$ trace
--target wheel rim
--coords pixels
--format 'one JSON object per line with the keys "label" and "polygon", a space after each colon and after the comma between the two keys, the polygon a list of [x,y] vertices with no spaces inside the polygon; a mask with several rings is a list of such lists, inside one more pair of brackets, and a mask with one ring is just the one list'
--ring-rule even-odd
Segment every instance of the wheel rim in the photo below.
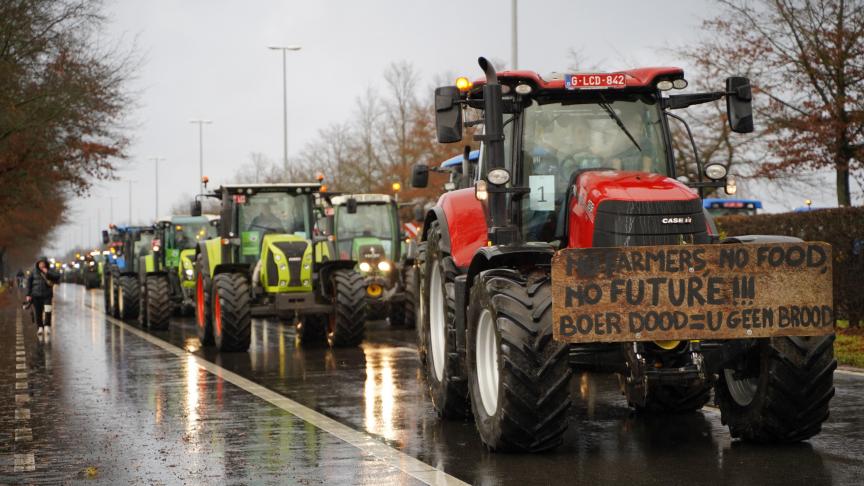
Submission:
{"label": "wheel rim", "polygon": [[494,320],[492,314],[488,309],[484,309],[479,317],[475,344],[476,348],[476,370],[481,401],[488,416],[493,416],[497,410],[499,378],[498,363],[498,349],[496,337]]}
{"label": "wheel rim", "polygon": [[440,381],[444,379],[445,339],[445,331],[444,300],[440,269],[438,265],[434,265],[432,271],[430,282],[429,314],[430,330],[430,343],[432,350],[432,362],[436,378]]}
{"label": "wheel rim", "polygon": [[214,323],[214,333],[217,340],[221,337],[222,318],[221,320],[221,300],[217,292],[213,297],[214,309],[213,315]]}
{"label": "wheel rim", "polygon": [[196,306],[198,326],[202,328],[205,326],[204,307],[204,297],[203,280],[201,274],[198,275],[196,290]]}
{"label": "wheel rim", "polygon": [[736,403],[741,406],[748,406],[752,402],[756,395],[758,387],[758,377],[738,378],[734,376],[735,372],[731,369],[724,369],[724,375],[728,391]]}

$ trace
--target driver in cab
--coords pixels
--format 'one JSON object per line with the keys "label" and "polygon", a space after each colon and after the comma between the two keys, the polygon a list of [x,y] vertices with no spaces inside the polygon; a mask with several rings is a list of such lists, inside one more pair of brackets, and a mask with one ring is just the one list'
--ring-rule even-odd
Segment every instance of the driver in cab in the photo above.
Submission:
{"label": "driver in cab", "polygon": [[269,205],[263,207],[261,211],[251,222],[249,226],[249,230],[267,232],[271,232],[280,233],[284,231],[284,227],[283,223],[272,211]]}

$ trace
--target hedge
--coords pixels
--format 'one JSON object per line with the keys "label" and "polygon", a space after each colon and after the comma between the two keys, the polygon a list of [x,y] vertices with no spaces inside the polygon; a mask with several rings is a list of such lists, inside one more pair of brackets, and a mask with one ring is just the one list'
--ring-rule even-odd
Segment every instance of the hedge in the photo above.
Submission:
{"label": "hedge", "polygon": [[834,262],[833,266],[835,311],[838,319],[847,319],[851,327],[855,327],[864,317],[864,207],[828,209],[797,213],[770,214],[749,216],[727,216],[719,217],[715,220],[722,237],[753,234],[794,236],[807,241],[823,241],[831,244],[833,248]]}

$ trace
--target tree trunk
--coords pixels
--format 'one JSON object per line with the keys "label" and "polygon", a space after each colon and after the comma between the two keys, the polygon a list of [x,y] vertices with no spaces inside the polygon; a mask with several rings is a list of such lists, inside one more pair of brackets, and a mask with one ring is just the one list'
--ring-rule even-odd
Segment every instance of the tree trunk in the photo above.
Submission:
{"label": "tree trunk", "polygon": [[851,205],[850,186],[850,172],[848,163],[836,166],[836,181],[838,206],[847,207]]}

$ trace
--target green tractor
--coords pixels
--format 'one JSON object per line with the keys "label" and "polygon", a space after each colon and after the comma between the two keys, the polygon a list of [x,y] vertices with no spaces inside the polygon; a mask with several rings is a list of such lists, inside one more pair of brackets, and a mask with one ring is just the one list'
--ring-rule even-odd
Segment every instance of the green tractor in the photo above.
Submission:
{"label": "green tractor", "polygon": [[390,324],[396,326],[413,326],[415,322],[414,291],[416,287],[412,285],[413,261],[406,256],[406,244],[402,238],[397,202],[391,196],[382,194],[344,194],[330,198],[334,210],[334,231],[336,246],[340,259],[358,261],[357,269],[364,279],[368,319],[389,319]]}
{"label": "green tractor", "polygon": [[134,319],[139,316],[139,310],[141,286],[139,280],[139,274],[146,270],[146,257],[153,252],[153,244],[156,233],[153,227],[132,226],[120,227],[112,225],[109,231],[102,231],[103,243],[109,247],[109,254],[103,270],[103,284],[105,299],[105,311],[108,315],[125,320]]}
{"label": "green tractor", "polygon": [[102,255],[98,251],[94,251],[83,256],[84,260],[81,262],[82,282],[86,289],[92,289],[99,288],[101,283],[101,279],[99,261]]}
{"label": "green tractor", "polygon": [[[196,258],[196,322],[201,343],[215,346],[222,351],[246,351],[250,344],[250,323],[253,310],[258,315],[272,315],[294,322],[302,344],[327,342],[332,346],[356,346],[362,341],[365,331],[364,278],[353,269],[357,263],[349,259],[334,259],[335,251],[328,236],[330,232],[326,198],[321,196],[319,183],[282,183],[225,185],[207,195],[221,199],[221,220],[219,236],[199,243]],[[193,214],[200,214],[200,201],[196,201]]]}
{"label": "green tractor", "polygon": [[175,309],[193,308],[195,279],[193,263],[197,243],[215,235],[217,219],[204,216],[175,216],[158,221],[154,226],[154,236],[152,240],[152,251],[141,255],[139,264],[136,268],[140,290],[139,321],[142,326],[157,330],[164,330],[168,328],[171,315]]}

